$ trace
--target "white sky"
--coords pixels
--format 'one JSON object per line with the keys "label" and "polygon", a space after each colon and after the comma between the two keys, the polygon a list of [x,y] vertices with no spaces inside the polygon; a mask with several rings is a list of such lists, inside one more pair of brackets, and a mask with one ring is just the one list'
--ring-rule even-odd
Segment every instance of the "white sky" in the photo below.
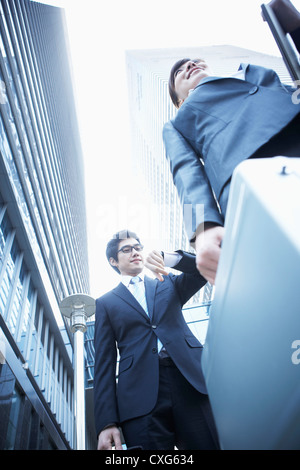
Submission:
{"label": "white sky", "polygon": [[[145,216],[149,210],[149,202],[143,199],[144,193],[134,175],[126,170],[129,166],[130,138],[128,118],[128,104],[126,83],[125,50],[132,49],[170,48],[228,44],[279,56],[279,52],[267,25],[261,18],[260,7],[262,0],[147,0],[41,0],[41,2],[65,8],[68,28],[79,120],[85,167],[90,266],[91,295],[97,297],[116,285],[119,279],[107,262],[104,254],[107,241],[118,230],[128,228],[137,232],[151,247],[159,248],[158,240],[151,240],[151,225]],[[132,201],[131,196],[139,191],[139,207]],[[294,0],[294,5],[300,10],[300,0]],[[146,210],[141,211],[141,203]]]}

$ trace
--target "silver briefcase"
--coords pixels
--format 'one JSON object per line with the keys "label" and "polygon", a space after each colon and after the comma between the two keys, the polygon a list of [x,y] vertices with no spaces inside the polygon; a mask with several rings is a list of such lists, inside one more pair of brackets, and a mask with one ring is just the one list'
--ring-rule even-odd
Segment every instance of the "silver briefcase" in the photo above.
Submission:
{"label": "silver briefcase", "polygon": [[226,229],[215,287],[215,296],[211,306],[209,323],[203,355],[203,368],[222,449],[300,449],[300,158],[275,157],[277,158],[247,160],[238,166],[234,173],[230,191],[226,223]]}

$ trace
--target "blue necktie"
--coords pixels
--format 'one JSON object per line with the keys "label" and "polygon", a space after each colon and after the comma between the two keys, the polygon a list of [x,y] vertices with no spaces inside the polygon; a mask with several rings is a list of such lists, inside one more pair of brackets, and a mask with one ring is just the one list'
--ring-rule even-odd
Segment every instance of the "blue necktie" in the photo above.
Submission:
{"label": "blue necktie", "polygon": [[148,310],[145,293],[144,286],[142,280],[139,276],[138,276],[131,278],[130,284],[132,284],[133,285],[132,292],[134,296],[139,303],[147,314],[149,316]]}
{"label": "blue necktie", "polygon": [[[134,296],[139,303],[147,314],[149,317],[149,314],[146,300],[144,284],[139,276],[137,276],[132,278],[130,282],[133,286],[132,292]],[[159,353],[163,346],[160,340],[157,337],[157,342],[158,351]]]}

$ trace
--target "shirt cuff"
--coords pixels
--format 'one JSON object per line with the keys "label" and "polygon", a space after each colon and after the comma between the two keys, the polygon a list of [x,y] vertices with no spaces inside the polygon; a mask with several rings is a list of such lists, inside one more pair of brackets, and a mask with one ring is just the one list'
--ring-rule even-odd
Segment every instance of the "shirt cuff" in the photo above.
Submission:
{"label": "shirt cuff", "polygon": [[171,268],[172,268],[178,264],[182,258],[182,255],[176,252],[165,252],[164,250],[164,258],[165,266]]}

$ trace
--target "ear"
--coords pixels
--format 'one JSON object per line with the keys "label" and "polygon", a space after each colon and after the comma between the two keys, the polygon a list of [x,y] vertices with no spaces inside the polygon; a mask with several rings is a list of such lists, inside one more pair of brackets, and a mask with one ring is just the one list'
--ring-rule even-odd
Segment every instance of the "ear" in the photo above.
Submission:
{"label": "ear", "polygon": [[109,258],[109,263],[113,266],[119,267],[118,266],[118,262],[112,257]]}

